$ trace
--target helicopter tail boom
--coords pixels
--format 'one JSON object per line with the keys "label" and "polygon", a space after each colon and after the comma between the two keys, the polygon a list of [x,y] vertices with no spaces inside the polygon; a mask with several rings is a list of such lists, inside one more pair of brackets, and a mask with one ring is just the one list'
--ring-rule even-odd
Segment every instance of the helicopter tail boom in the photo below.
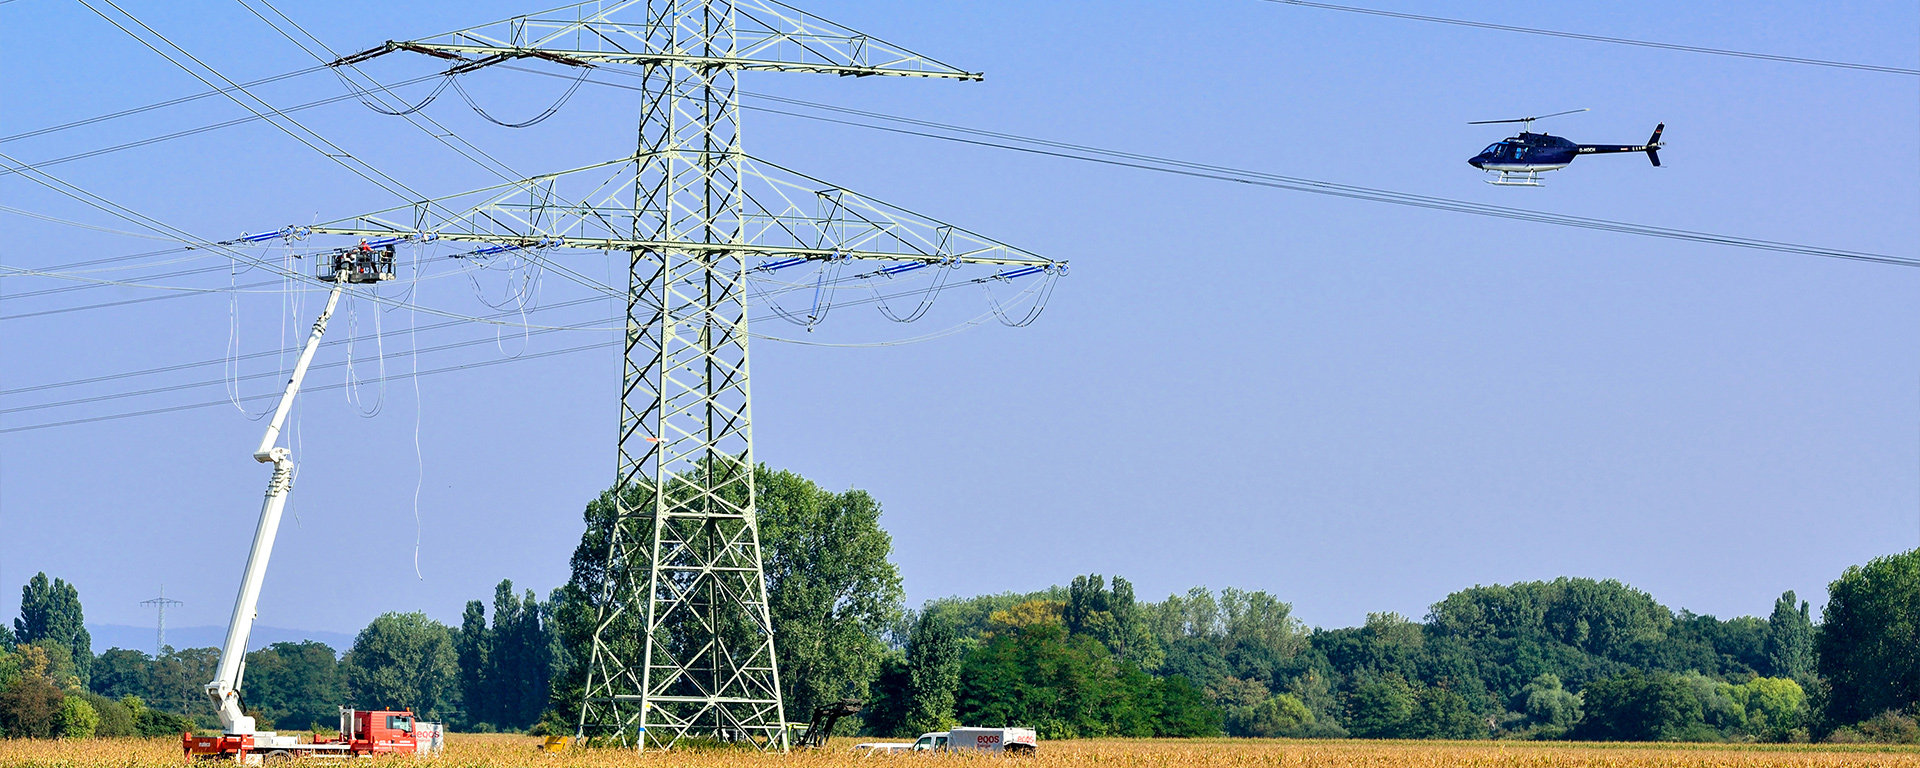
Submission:
{"label": "helicopter tail boom", "polygon": [[1579,145],[1577,154],[1597,154],[1643,152],[1647,155],[1651,163],[1657,168],[1661,165],[1657,151],[1663,144],[1660,139],[1664,129],[1664,123],[1657,126],[1647,143],[1640,145]]}

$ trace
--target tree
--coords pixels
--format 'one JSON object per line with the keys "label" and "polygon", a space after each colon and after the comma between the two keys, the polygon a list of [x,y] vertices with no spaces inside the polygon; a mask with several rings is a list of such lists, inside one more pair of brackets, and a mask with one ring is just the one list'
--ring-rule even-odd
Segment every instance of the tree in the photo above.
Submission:
{"label": "tree", "polygon": [[148,692],[151,659],[146,653],[116,647],[106,651],[95,660],[90,681],[90,690],[101,695],[116,699],[128,695],[144,695]]}
{"label": "tree", "polygon": [[1397,675],[1390,676],[1365,682],[1356,687],[1349,700],[1349,729],[1353,735],[1362,738],[1408,738],[1419,697],[1410,683]]}
{"label": "tree", "polygon": [[1127,580],[1118,576],[1113,577],[1111,589],[1107,588],[1101,574],[1075,577],[1068,591],[1068,598],[1063,618],[1070,633],[1089,635],[1106,646],[1117,659],[1129,662],[1146,671],[1158,670],[1164,660],[1164,654],[1154,636],[1141,607],[1136,603],[1133,588]]}
{"label": "tree", "polygon": [[457,661],[449,628],[420,613],[383,613],[357,635],[352,649],[341,662],[349,698],[357,708],[372,709],[406,708],[429,720],[442,719],[453,712],[457,703]]}
{"label": "tree", "polygon": [[1059,617],[1064,604],[1035,601],[995,615],[988,639],[969,653],[962,671],[956,713],[963,722],[985,726],[1032,725],[1043,738],[1053,739],[1114,734],[1119,717],[1133,703],[1125,696],[1119,668],[1105,647],[1089,637],[1069,635]]}
{"label": "tree", "polygon": [[911,675],[905,654],[897,650],[889,650],[881,661],[879,671],[870,686],[869,698],[861,713],[862,725],[867,734],[884,737],[903,736],[908,730],[907,721],[911,704]]}
{"label": "tree", "polygon": [[1536,678],[1522,691],[1520,706],[1538,737],[1557,738],[1567,733],[1582,717],[1582,700],[1580,696],[1564,689],[1559,678],[1548,672]]}
{"label": "tree", "polygon": [[1649,674],[1634,671],[1618,677],[1595,681],[1582,692],[1586,714],[1576,731],[1578,738],[1602,741],[1642,741],[1675,740],[1704,722],[1700,703],[1684,683],[1674,675],[1658,672]]}
{"label": "tree", "polygon": [[481,723],[491,723],[492,714],[489,710],[485,678],[490,656],[490,641],[485,612],[485,604],[477,599],[466,603],[461,624],[454,636],[459,685],[462,695],[466,722],[461,724],[468,727]]}
{"label": "tree", "polygon": [[93,737],[100,722],[99,715],[92,705],[82,696],[67,696],[62,701],[55,719],[55,730],[61,738],[72,739],[88,739]]}
{"label": "tree", "polygon": [[1810,619],[1810,606],[1806,601],[1799,602],[1796,610],[1796,594],[1790,589],[1777,600],[1768,622],[1765,650],[1768,668],[1773,676],[1803,680],[1817,669],[1818,657],[1815,646],[1815,631]]}
{"label": "tree", "polygon": [[346,697],[335,652],[331,647],[316,641],[275,643],[264,649],[246,654],[245,701],[282,730],[302,730],[331,726],[337,722],[338,707],[346,702]]}
{"label": "tree", "polygon": [[171,651],[154,659],[150,667],[147,691],[143,698],[151,708],[164,712],[211,717],[215,715],[214,701],[205,693],[205,685],[215,677],[220,651],[214,648],[191,648]]}
{"label": "tree", "polygon": [[465,721],[469,726],[484,723],[509,729],[525,729],[539,720],[548,703],[554,664],[550,606],[542,606],[533,590],[527,590],[523,598],[515,596],[511,580],[504,580],[495,587],[493,625],[488,627],[485,606],[479,601],[468,602],[461,627],[454,635]]}
{"label": "tree", "polygon": [[1753,735],[1766,741],[1783,742],[1791,740],[1804,725],[1806,697],[1798,683],[1788,678],[1756,678],[1733,688],[1734,697],[1744,711],[1747,730]]}
{"label": "tree", "polygon": [[1831,585],[1817,642],[1819,671],[1831,687],[1827,699],[1828,719],[1835,724],[1854,723],[1888,710],[1905,710],[1920,704],[1920,633],[1920,548],[1903,554],[1873,559],[1867,565],[1850,567]]}
{"label": "tree", "polygon": [[65,697],[51,681],[41,674],[23,674],[4,690],[0,692],[0,733],[11,738],[49,738],[57,735],[60,710]]}
{"label": "tree", "polygon": [[910,635],[905,665],[907,680],[907,706],[902,723],[906,736],[928,731],[947,730],[955,725],[956,698],[961,682],[962,666],[965,660],[963,650],[950,625],[938,614],[925,611],[914,625]]}
{"label": "tree", "polygon": [[43,641],[51,641],[65,647],[71,654],[76,673],[83,685],[87,680],[92,658],[90,633],[85,629],[83,612],[76,586],[55,578],[50,584],[45,572],[35,575],[22,589],[21,616],[14,621],[15,641],[21,645]]}
{"label": "tree", "polygon": [[866,699],[885,649],[884,637],[902,612],[903,589],[897,568],[890,561],[892,538],[880,525],[881,504],[865,491],[830,492],[794,473],[772,470],[761,464],[755,469],[756,500],[767,582],[769,612],[776,631],[774,637],[783,696],[789,717],[807,718],[816,706],[845,698]]}

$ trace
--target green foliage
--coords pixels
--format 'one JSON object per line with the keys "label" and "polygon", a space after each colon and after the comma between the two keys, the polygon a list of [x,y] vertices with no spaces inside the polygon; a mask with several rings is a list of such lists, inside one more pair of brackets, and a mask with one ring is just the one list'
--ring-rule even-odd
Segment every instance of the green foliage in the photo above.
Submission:
{"label": "green foliage", "polygon": [[1803,735],[1806,722],[1807,699],[1801,686],[1793,680],[1785,678],[1756,678],[1732,688],[1733,697],[1745,713],[1745,730],[1756,738],[1766,741],[1783,742],[1794,740],[1797,733]]}
{"label": "green foliage", "polygon": [[1409,738],[1418,698],[1415,691],[1407,681],[1395,674],[1385,677],[1368,681],[1357,686],[1350,697],[1348,706],[1349,720],[1347,726],[1354,736],[1362,738]]}
{"label": "green foliage", "polygon": [[1226,730],[1230,735],[1265,738],[1300,735],[1308,731],[1315,720],[1313,713],[1298,697],[1284,693],[1267,697],[1263,700],[1250,706],[1237,707],[1226,712],[1225,719]]}
{"label": "green foliage", "polygon": [[452,712],[457,699],[457,661],[449,629],[421,613],[387,613],[377,618],[357,635],[352,649],[340,663],[349,698],[357,709],[408,709],[428,720],[442,719]]}
{"label": "green foliage", "polygon": [[919,612],[937,614],[953,629],[956,636],[967,647],[972,648],[989,630],[990,617],[994,614],[1007,611],[1018,605],[1035,601],[1066,602],[1069,596],[1066,589],[1055,586],[1045,590],[1029,593],[1004,593],[963,598],[951,597],[932,600],[925,604]]}
{"label": "green foliage", "polygon": [[531,589],[521,598],[515,596],[511,580],[503,580],[495,589],[492,626],[488,627],[485,606],[479,601],[468,602],[461,627],[453,636],[458,666],[458,686],[465,706],[461,723],[522,731],[538,722],[547,705],[553,668],[553,605],[541,603]]}
{"label": "green foliage", "polygon": [[1183,595],[1175,595],[1142,610],[1165,659],[1155,671],[1165,677],[1184,677],[1204,689],[1213,689],[1225,678],[1254,681],[1274,691],[1306,671],[1304,654],[1310,647],[1309,635],[1303,623],[1291,616],[1291,606],[1264,592],[1224,589],[1217,597],[1208,589],[1196,587]]}
{"label": "green foliage", "polygon": [[247,654],[243,693],[246,703],[281,730],[307,730],[338,724],[337,709],[347,699],[334,649],[322,643],[305,641],[275,643],[264,649]]}
{"label": "green foliage", "polygon": [[123,703],[94,693],[80,694],[92,707],[99,717],[94,735],[103,738],[138,736],[133,711]]}
{"label": "green foliage", "polygon": [[1582,718],[1582,698],[1577,694],[1565,690],[1557,677],[1549,673],[1540,675],[1521,691],[1521,708],[1532,725],[1555,729],[1559,733],[1563,733]]}
{"label": "green foliage", "polygon": [[1208,704],[1201,690],[1182,676],[1160,678],[1156,683],[1160,696],[1160,711],[1155,723],[1155,737],[1200,738],[1216,736],[1221,733],[1223,716],[1221,712]]}
{"label": "green foliage", "polygon": [[886,634],[902,613],[903,588],[898,570],[890,561],[892,538],[880,525],[881,504],[865,491],[830,492],[792,472],[771,470],[763,465],[756,468],[757,509],[767,582],[769,612],[773,622],[784,698],[789,716],[808,717],[815,707],[845,698],[866,699],[884,651]]}
{"label": "green foliage", "polygon": [[1795,609],[1796,595],[1789,589],[1777,601],[1768,622],[1768,631],[1765,643],[1767,670],[1775,677],[1802,679],[1817,671],[1818,657],[1815,645],[1815,629],[1810,620],[1810,605],[1802,600]]}
{"label": "green foliage", "polygon": [[1086,635],[1102,643],[1116,658],[1149,672],[1158,669],[1164,661],[1164,654],[1140,605],[1136,603],[1131,583],[1116,575],[1110,589],[1106,588],[1102,575],[1075,576],[1069,590],[1063,617],[1070,633]]}
{"label": "green foliage", "polygon": [[84,686],[87,679],[92,659],[90,636],[84,625],[84,616],[76,586],[55,578],[50,583],[45,573],[37,573],[22,589],[21,614],[14,622],[15,642],[21,645],[46,641],[67,649],[77,677]]}
{"label": "green foliage", "polygon": [[90,689],[97,694],[113,698],[118,698],[129,695],[146,695],[148,688],[148,680],[152,659],[142,652],[115,647],[101,654],[95,661],[90,681]]}
{"label": "green foliage", "polygon": [[951,626],[941,614],[925,611],[914,625],[909,640],[905,661],[906,685],[906,707],[897,734],[907,736],[930,731],[948,730],[957,725],[955,710],[965,652]]}
{"label": "green foliage", "polygon": [[59,714],[65,697],[52,681],[40,674],[28,673],[20,676],[0,694],[0,733],[11,738],[49,738],[58,734]]}
{"label": "green foliage", "polygon": [[59,737],[69,739],[89,739],[93,737],[100,721],[100,717],[92,705],[83,696],[67,696],[62,700],[55,718],[54,729]]}
{"label": "green foliage", "polygon": [[884,737],[900,737],[907,733],[907,718],[911,703],[911,674],[905,653],[897,650],[890,650],[882,656],[876,676],[871,684],[869,697],[861,714],[864,732],[869,735]]}
{"label": "green foliage", "polygon": [[1865,566],[1850,567],[1831,585],[1817,642],[1820,672],[1831,687],[1826,716],[1833,723],[1857,722],[1889,710],[1898,711],[1920,706],[1920,655],[1913,650],[1920,647],[1920,549],[1908,553],[1874,559]]}
{"label": "green foliage", "polygon": [[1687,684],[1677,676],[1662,672],[1648,673],[1634,671],[1617,677],[1594,681],[1582,693],[1586,715],[1575,732],[1578,738],[1600,741],[1641,741],[1676,740],[1695,733],[1704,720],[1701,704]]}
{"label": "green foliage", "polygon": [[132,714],[136,734],[147,738],[176,737],[193,730],[194,724],[193,719],[182,715],[149,708],[136,696],[126,696],[118,702]]}

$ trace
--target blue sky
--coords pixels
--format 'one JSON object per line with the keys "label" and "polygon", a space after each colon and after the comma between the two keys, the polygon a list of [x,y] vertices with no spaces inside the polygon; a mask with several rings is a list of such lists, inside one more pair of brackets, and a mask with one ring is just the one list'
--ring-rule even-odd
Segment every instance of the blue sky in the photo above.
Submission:
{"label": "blue sky", "polygon": [[[1764,614],[1786,588],[1816,599],[1845,566],[1920,545],[1920,271],[1464,216],[1092,165],[749,112],[744,137],[751,153],[1072,264],[1041,320],[1023,329],[989,323],[932,342],[835,348],[757,341],[753,361],[757,457],[835,488],[865,488],[881,499],[910,598],[1042,588],[1082,573],[1122,574],[1152,599],[1196,585],[1270,590],[1315,626],[1345,626],[1387,609],[1416,616],[1453,589],[1565,575],[1616,578],[1699,614]],[[980,83],[747,74],[745,90],[1019,134],[1461,200],[1910,257],[1920,230],[1920,91],[1916,78],[1472,30],[1244,0],[1185,3],[897,3],[815,0],[808,11],[988,76]],[[336,388],[303,399],[295,447],[303,468],[260,609],[261,624],[350,632],[384,610],[421,610],[448,622],[502,577],[544,592],[563,581],[585,502],[612,481],[617,354],[603,349],[362,388],[357,404]],[[249,456],[262,424],[226,406],[0,435],[0,587],[42,570],[78,583],[92,621],[137,624],[163,581],[181,627],[226,620],[266,474]],[[47,168],[74,184],[208,239],[386,208],[396,199],[265,125],[254,123]],[[318,295],[213,293],[0,322],[0,390],[269,350],[310,323]],[[1624,14],[1617,4],[1461,2],[1383,8],[1595,34],[1906,67],[1920,66],[1920,8],[1896,3],[1695,2]],[[204,90],[193,80],[74,2],[18,0],[0,6],[0,137]],[[519,171],[537,173],[629,154],[637,109],[632,92],[585,87],[549,121],[523,131],[490,126],[449,95],[426,111]],[[1493,189],[1463,161],[1505,129],[1466,122],[1587,107],[1541,127],[1586,143],[1637,142],[1665,121],[1664,169],[1633,156],[1584,158],[1539,189]],[[310,66],[311,61],[235,3],[133,1],[124,7],[236,80]],[[349,101],[300,113],[298,120],[419,190],[447,195],[490,179],[404,123]],[[431,34],[537,10],[517,3],[400,4],[347,0],[280,7],[338,51]],[[0,151],[31,163],[245,115],[231,103],[214,100],[3,144]],[[0,213],[0,264],[33,269],[170,245]],[[894,326],[866,308],[845,311],[814,336],[777,320],[758,327],[768,335],[856,343],[893,341],[947,328],[985,311],[979,294],[954,291],[918,326]],[[508,296],[510,276],[436,260],[410,295],[418,304],[474,316]],[[560,95],[565,83],[504,71],[469,78],[475,100],[507,117],[530,115]],[[0,416],[0,429],[223,398],[217,385]],[[156,295],[122,286],[12,299],[69,282],[0,278],[0,316]],[[423,369],[608,340],[599,330],[524,338],[507,329],[494,342],[421,357]],[[0,409],[224,378],[220,366],[0,399]],[[115,229],[131,227],[5,175],[0,205]],[[440,318],[358,302],[331,332],[430,325]],[[259,89],[279,107],[342,94],[342,84],[322,72]],[[360,375],[409,366],[390,340],[353,350]],[[466,325],[399,337],[402,350],[495,335]],[[547,321],[590,323],[615,311],[602,299],[542,312]],[[276,362],[242,361],[241,395],[271,391]],[[221,272],[148,282],[215,288],[264,278]],[[549,273],[537,287],[541,308],[587,296]],[[389,80],[429,73],[431,64],[389,56],[370,69]],[[618,267],[587,253],[567,264],[597,279],[618,279]],[[223,262],[204,260],[108,274],[125,280]],[[315,386],[342,382],[337,366],[314,373]]]}

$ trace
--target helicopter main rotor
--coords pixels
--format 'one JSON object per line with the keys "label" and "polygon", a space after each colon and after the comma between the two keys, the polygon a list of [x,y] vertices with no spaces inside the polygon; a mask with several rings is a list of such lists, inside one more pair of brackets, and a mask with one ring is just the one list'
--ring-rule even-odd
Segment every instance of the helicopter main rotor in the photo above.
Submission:
{"label": "helicopter main rotor", "polygon": [[1531,122],[1548,118],[1590,111],[1586,107],[1581,109],[1571,110],[1538,116],[1514,119],[1479,121],[1472,121],[1467,124],[1471,125],[1517,123],[1524,123],[1522,132],[1529,132]]}

